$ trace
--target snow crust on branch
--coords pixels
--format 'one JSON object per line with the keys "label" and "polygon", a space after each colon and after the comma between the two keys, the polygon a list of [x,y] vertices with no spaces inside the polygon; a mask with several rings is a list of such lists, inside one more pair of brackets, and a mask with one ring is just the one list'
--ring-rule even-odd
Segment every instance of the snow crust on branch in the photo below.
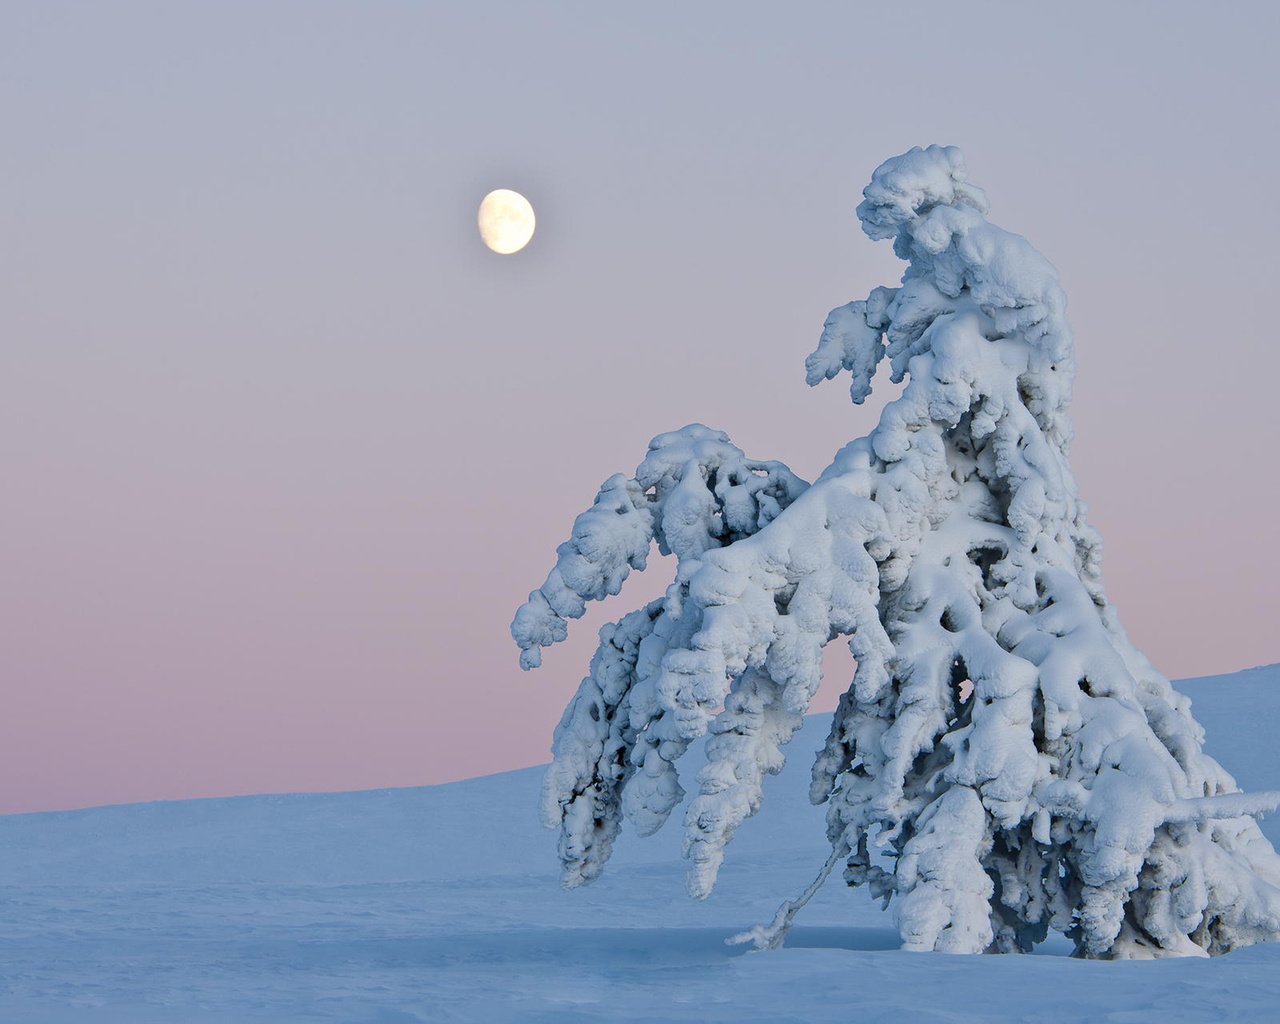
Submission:
{"label": "snow crust on branch", "polygon": [[[893,903],[907,949],[1028,951],[1053,928],[1072,937],[1081,957],[1206,955],[1280,937],[1280,862],[1251,817],[1280,803],[1277,794],[1246,796],[1208,755],[1188,704],[1129,642],[1101,585],[1099,537],[1087,522],[1068,463],[1074,351],[1057,273],[1027,241],[986,221],[986,196],[969,182],[959,150],[931,145],[891,159],[876,169],[857,213],[868,236],[892,241],[907,267],[900,284],[833,310],[805,367],[810,385],[849,372],[853,401],[864,401],[882,359],[901,388],[869,436],[849,443],[811,487],[776,462],[750,461],[720,433],[697,424],[656,438],[634,478],[612,477],[577,521],[547,580],[518,612],[511,629],[529,669],[591,601],[617,593],[631,569],[643,569],[652,540],[677,557],[676,577],[663,598],[605,628],[590,670],[557,730],[542,812],[559,829],[564,884],[575,886],[598,876],[625,818],[643,835],[658,829],[683,796],[675,765],[690,743],[709,732],[706,762],[684,824],[690,892],[708,895],[735,829],[761,805],[764,777],[777,771],[821,678],[821,650],[834,637],[846,636],[858,666],[814,766],[811,798],[828,804],[828,834],[847,881]],[[773,926],[746,932],[759,947],[778,945],[806,896],[784,904]]]}

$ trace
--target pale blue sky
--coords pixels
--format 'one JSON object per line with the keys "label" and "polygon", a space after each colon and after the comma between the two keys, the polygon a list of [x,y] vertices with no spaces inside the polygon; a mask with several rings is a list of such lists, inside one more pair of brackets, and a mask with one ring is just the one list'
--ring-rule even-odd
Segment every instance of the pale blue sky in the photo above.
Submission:
{"label": "pale blue sky", "polygon": [[[0,516],[5,713],[0,720],[0,810],[248,791],[416,784],[537,762],[586,662],[595,628],[666,582],[635,581],[640,592],[592,615],[536,675],[521,675],[505,631],[514,607],[542,580],[556,546],[606,475],[635,467],[650,436],[697,419],[725,430],[749,452],[815,475],[843,442],[870,429],[885,389],[856,410],[839,384],[806,390],[802,367],[828,309],[900,276],[889,246],[864,239],[851,213],[872,170],[885,157],[930,141],[962,146],[1000,224],[1025,235],[1061,269],[1079,348],[1074,469],[1107,543],[1107,584],[1133,637],[1165,673],[1182,677],[1280,660],[1275,626],[1278,356],[1270,314],[1280,217],[1276,199],[1277,13],[1272,4],[560,4],[308,3],[0,3],[0,459],[6,483]],[[495,186],[522,190],[538,209],[539,233],[519,256],[491,255],[475,236],[475,204]]]}

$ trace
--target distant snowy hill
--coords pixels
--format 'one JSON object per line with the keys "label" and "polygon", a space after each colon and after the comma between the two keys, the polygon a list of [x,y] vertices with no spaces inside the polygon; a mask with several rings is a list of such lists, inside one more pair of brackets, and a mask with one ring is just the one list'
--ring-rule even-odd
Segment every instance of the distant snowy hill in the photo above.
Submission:
{"label": "distant snowy hill", "polygon": [[[1211,961],[1083,963],[1058,956],[953,957],[899,952],[891,922],[867,896],[832,881],[807,909],[783,951],[752,955],[722,944],[727,935],[770,917],[781,899],[803,889],[827,855],[822,811],[806,802],[811,755],[825,737],[827,715],[813,716],[791,746],[788,770],[766,784],[765,807],[732,844],[716,893],[702,904],[685,897],[677,827],[644,841],[626,835],[602,880],[570,894],[559,890],[553,836],[537,827],[538,768],[440,786],[364,793],[271,796],[145,804],[0,818],[0,1022],[334,1021],[397,1024],[416,1022],[755,1021],[958,1022],[1006,1020],[1154,1022],[1275,1021],[1280,1000],[1280,945],[1256,947]],[[1247,789],[1280,788],[1280,665],[1180,683],[1207,735],[1207,748]],[[1280,844],[1280,818],[1263,827]]]}

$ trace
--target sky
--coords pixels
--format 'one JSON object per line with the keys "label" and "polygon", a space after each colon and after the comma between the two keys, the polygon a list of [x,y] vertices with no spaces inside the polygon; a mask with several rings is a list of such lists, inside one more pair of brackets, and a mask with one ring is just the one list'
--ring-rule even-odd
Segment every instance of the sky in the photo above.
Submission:
{"label": "sky", "polygon": [[[780,459],[811,479],[845,441],[870,431],[890,385],[856,408],[839,381],[808,390],[802,369],[828,311],[902,274],[889,246],[863,237],[852,213],[875,166],[912,145],[958,144],[999,225],[1027,236],[1061,271],[1078,350],[1073,468],[1105,544],[1105,583],[1133,640],[1174,679],[1277,662],[1277,348],[1270,316],[1279,232],[1275,5],[1154,3],[776,4],[65,2],[0,2],[0,685],[0,812],[210,795],[420,785],[544,762],[553,728],[585,669],[598,627],[663,590],[665,559],[585,618],[534,674],[520,673],[507,625],[604,478],[636,467],[651,436],[697,420],[724,430],[753,457]],[[487,252],[475,231],[479,199],[500,186],[528,195],[539,217],[533,242],[514,257]],[[835,650],[816,709],[831,708],[848,677],[847,651]]]}

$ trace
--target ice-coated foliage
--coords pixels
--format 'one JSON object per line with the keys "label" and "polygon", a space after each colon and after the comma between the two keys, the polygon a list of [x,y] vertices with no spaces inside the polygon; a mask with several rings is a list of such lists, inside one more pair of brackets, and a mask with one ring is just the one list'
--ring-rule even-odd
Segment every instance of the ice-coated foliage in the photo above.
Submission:
{"label": "ice-coated foliage", "polygon": [[[827,804],[832,863],[845,862],[845,880],[891,902],[906,949],[1028,951],[1053,928],[1073,938],[1080,956],[1117,958],[1216,953],[1280,936],[1280,861],[1251,817],[1280,804],[1280,794],[1245,795],[1209,755],[1188,704],[1129,642],[1101,586],[1099,537],[1088,525],[1068,463],[1074,352],[1056,271],[1027,241],[987,222],[984,192],[968,182],[960,151],[931,145],[890,159],[876,170],[857,213],[871,239],[889,239],[908,266],[900,283],[833,310],[806,367],[810,385],[849,371],[853,401],[864,401],[882,358],[903,390],[885,406],[874,432],[847,445],[811,487],[778,463],[750,461],[720,433],[696,425],[656,438],[633,478],[612,477],[577,521],[549,576],[517,614],[511,629],[529,669],[591,601],[617,593],[630,570],[643,568],[652,541],[677,557],[676,577],[664,597],[604,628],[592,666],[556,732],[543,816],[558,829],[567,887],[598,876],[624,819],[645,835],[659,828],[683,795],[675,765],[690,743],[706,733],[708,758],[685,822],[691,893],[709,894],[733,832],[761,805],[763,776],[775,772],[820,680],[822,649],[836,636],[846,636],[858,666],[814,766],[811,798]],[[758,946],[777,945],[806,897],[785,903],[773,925],[745,933]]]}

